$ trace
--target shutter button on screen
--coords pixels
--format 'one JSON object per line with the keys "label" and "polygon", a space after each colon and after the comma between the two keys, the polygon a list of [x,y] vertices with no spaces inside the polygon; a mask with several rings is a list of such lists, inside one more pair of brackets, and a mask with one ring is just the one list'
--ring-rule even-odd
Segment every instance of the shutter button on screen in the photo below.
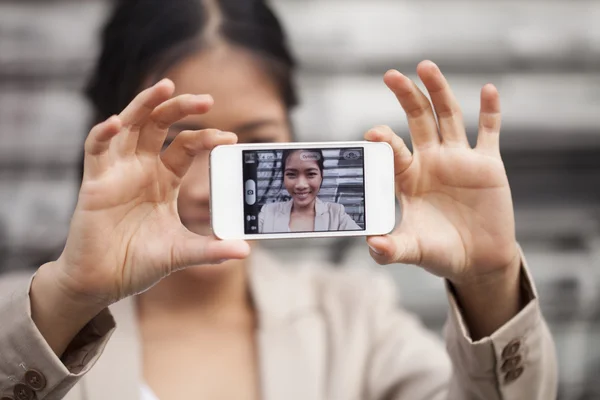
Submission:
{"label": "shutter button on screen", "polygon": [[248,179],[245,183],[245,200],[248,205],[254,205],[256,202],[256,184],[254,180]]}

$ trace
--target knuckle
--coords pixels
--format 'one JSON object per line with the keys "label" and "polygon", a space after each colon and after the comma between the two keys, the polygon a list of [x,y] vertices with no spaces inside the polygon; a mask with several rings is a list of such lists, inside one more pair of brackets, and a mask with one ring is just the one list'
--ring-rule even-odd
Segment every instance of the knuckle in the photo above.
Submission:
{"label": "knuckle", "polygon": [[151,112],[149,118],[156,127],[161,130],[165,130],[169,128],[171,124],[166,121],[162,119],[162,108],[158,108]]}
{"label": "knuckle", "polygon": [[218,135],[221,131],[217,129],[213,128],[208,128],[210,129],[206,129],[202,130],[202,134],[205,136],[214,136]]}
{"label": "knuckle", "polygon": [[415,104],[417,105],[407,106],[405,109],[406,114],[411,118],[416,119],[421,117],[428,113],[427,112],[429,107],[428,105],[420,104]]}
{"label": "knuckle", "polygon": [[443,119],[448,119],[460,117],[460,112],[452,108],[448,107],[447,108],[443,107],[439,107],[435,109],[438,115],[438,118]]}
{"label": "knuckle", "polygon": [[383,135],[388,140],[390,136],[394,134],[392,130],[389,126],[385,125],[375,125],[370,131]]}
{"label": "knuckle", "polygon": [[193,140],[194,136],[192,131],[183,131],[177,136],[181,136],[179,143],[179,145],[186,154],[190,156],[195,156],[198,151],[198,144]]}
{"label": "knuckle", "polygon": [[198,136],[198,132],[197,131],[187,130],[183,130],[185,131],[181,131],[175,138],[176,142],[178,140],[181,144],[186,146],[195,144],[197,141]]}
{"label": "knuckle", "polygon": [[106,121],[101,122],[93,126],[91,130],[90,129],[90,133],[88,136],[88,140],[92,137],[97,135],[101,133],[102,132],[105,125]]}
{"label": "knuckle", "polygon": [[394,135],[394,145],[398,147],[402,147],[402,148],[406,147],[405,141],[400,136],[396,135]]}
{"label": "knuckle", "polygon": [[165,130],[169,129],[171,124],[165,121],[158,119],[154,119],[154,122],[158,129],[161,130]]}

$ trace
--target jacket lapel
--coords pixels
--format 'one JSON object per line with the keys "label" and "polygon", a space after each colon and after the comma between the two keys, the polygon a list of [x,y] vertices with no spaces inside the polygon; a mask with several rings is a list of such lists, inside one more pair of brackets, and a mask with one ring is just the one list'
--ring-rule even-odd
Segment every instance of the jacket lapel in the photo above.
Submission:
{"label": "jacket lapel", "polygon": [[327,206],[323,201],[317,198],[315,204],[315,222],[314,231],[325,231],[329,230],[329,214]]}
{"label": "jacket lapel", "polygon": [[141,349],[138,331],[134,299],[130,297],[111,306],[110,310],[115,320],[117,327],[96,364],[85,376],[82,380],[83,389],[86,393],[86,400],[95,400],[120,399],[135,400],[140,398],[140,386],[142,381],[141,372]]}
{"label": "jacket lapel", "polygon": [[[258,249],[254,249],[250,262],[249,273],[250,289],[258,311],[259,325],[257,339],[261,391],[263,400],[321,400],[325,392],[325,379],[327,375],[325,359],[326,351],[324,347],[326,342],[325,324],[318,312],[315,293],[302,277],[302,268],[292,272],[281,266],[281,262]],[[130,400],[139,400],[142,380],[141,349],[134,299],[128,298],[110,307],[117,327],[98,362],[81,381],[87,400],[125,399]]]}
{"label": "jacket lapel", "polygon": [[302,284],[299,276],[295,276],[277,264],[282,263],[259,251],[254,250],[250,273],[251,290],[259,312],[259,329],[257,339],[258,343],[262,396],[262,400],[277,400],[281,399],[292,400],[320,400],[325,392],[325,379],[326,375],[325,360],[325,347],[326,339],[325,324],[317,310],[316,297],[308,285]]}
{"label": "jacket lapel", "polygon": [[[325,231],[329,230],[329,211],[326,203],[321,200],[317,197],[315,201],[315,214],[314,231]],[[290,200],[282,204],[278,212],[275,217],[277,219],[274,224],[277,230],[283,232],[288,232],[289,229],[290,217],[294,200]]]}
{"label": "jacket lapel", "polygon": [[289,227],[291,211],[293,203],[293,200],[289,200],[289,201],[282,203],[278,209],[278,211],[275,215],[274,227],[274,231],[281,232],[289,232]]}

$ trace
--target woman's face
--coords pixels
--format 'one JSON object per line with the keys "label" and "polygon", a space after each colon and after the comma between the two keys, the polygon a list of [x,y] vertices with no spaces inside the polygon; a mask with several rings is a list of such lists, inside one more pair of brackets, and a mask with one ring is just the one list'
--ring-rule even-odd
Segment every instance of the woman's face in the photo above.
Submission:
{"label": "woman's face", "polygon": [[[213,128],[236,133],[240,143],[271,142],[282,142],[289,141],[291,137],[286,108],[278,88],[273,80],[269,78],[259,62],[243,50],[231,47],[221,46],[188,58],[168,71],[165,75],[175,83],[176,94],[211,94],[214,99],[214,106],[208,114],[187,117],[172,127],[167,140],[166,145],[182,130],[194,130]],[[181,220],[188,229],[199,234],[210,234],[208,151],[197,157],[182,183],[178,200],[178,208]]]}
{"label": "woman's face", "polygon": [[321,186],[322,180],[322,175],[317,162],[315,158],[320,156],[319,153],[312,152],[305,150],[298,150],[290,154],[286,160],[284,174],[284,186],[292,198],[295,207],[305,207],[311,205],[316,198]]}

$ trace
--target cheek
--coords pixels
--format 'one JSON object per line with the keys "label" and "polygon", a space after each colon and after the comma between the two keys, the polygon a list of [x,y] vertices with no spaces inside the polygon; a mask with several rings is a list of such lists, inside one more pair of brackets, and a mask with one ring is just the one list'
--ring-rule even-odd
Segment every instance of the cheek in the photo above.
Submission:
{"label": "cheek", "polygon": [[319,189],[321,185],[322,180],[320,177],[316,177],[310,180],[310,184],[313,189]]}
{"label": "cheek", "polygon": [[285,177],[283,181],[283,183],[284,187],[288,188],[292,188],[293,187],[295,183],[294,183],[293,179],[292,179]]}

